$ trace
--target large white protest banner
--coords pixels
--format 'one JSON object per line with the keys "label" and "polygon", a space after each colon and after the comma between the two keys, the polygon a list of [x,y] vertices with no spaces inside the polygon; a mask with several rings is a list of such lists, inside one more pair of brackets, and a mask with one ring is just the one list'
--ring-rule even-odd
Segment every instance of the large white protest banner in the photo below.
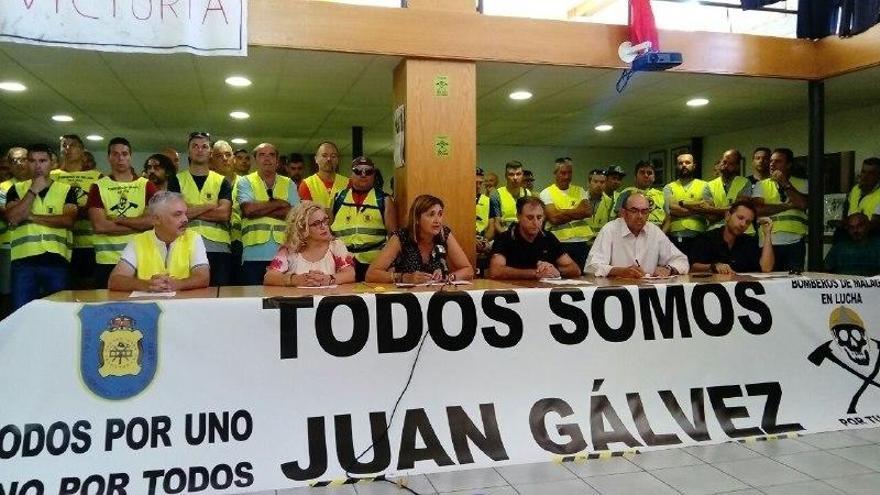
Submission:
{"label": "large white protest banner", "polygon": [[[0,324],[0,491],[29,486],[30,493],[129,493],[232,493],[276,489],[345,478],[409,474],[570,458],[598,452],[641,451],[776,435],[880,426],[880,352],[876,334],[880,324],[879,281],[799,279],[646,286],[467,291],[403,292],[281,299],[241,298],[81,304],[35,301]],[[392,408],[412,373],[411,380],[392,419]]]}
{"label": "large white protest banner", "polygon": [[247,0],[3,0],[0,18],[0,40],[4,41],[105,51],[162,53],[187,52],[202,55],[247,55]]}

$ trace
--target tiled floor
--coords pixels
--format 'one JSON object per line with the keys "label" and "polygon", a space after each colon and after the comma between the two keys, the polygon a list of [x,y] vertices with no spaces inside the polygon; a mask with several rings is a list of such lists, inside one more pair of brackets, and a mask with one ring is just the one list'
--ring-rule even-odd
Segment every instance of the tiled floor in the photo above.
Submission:
{"label": "tiled floor", "polygon": [[[408,479],[408,486],[420,494],[494,495],[559,495],[600,494],[604,495],[673,494],[696,495],[723,493],[742,495],[823,495],[827,494],[880,495],[880,428],[808,435],[799,438],[750,443],[733,443],[677,449],[639,454],[629,459],[617,458],[558,464],[550,463],[521,465],[414,476]],[[335,488],[303,488],[276,491],[274,495],[408,495],[389,483],[375,482]],[[273,495],[270,491],[259,495]]]}

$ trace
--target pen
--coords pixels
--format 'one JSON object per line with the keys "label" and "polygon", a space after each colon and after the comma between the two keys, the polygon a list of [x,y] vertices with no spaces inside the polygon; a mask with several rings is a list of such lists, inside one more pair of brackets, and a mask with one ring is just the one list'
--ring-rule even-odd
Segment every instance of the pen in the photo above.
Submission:
{"label": "pen", "polygon": [[638,260],[636,258],[635,261],[635,265],[638,267],[640,267],[640,264]]}

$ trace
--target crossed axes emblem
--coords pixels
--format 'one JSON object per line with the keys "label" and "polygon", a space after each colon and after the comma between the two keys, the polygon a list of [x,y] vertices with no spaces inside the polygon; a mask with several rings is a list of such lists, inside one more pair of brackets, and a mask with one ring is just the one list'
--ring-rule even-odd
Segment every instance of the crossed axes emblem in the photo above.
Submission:
{"label": "crossed axes emblem", "polygon": [[117,204],[110,209],[111,211],[115,212],[118,217],[124,216],[127,211],[133,208],[137,208],[138,206],[137,204],[129,201],[127,199],[124,195]]}

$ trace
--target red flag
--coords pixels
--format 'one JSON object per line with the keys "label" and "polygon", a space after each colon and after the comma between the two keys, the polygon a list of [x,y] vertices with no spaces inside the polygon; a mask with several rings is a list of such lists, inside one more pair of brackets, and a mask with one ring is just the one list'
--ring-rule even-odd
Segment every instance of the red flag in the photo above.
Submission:
{"label": "red flag", "polygon": [[630,41],[635,45],[647,41],[651,41],[651,51],[659,51],[660,48],[658,34],[650,2],[650,0],[629,0],[630,8]]}

